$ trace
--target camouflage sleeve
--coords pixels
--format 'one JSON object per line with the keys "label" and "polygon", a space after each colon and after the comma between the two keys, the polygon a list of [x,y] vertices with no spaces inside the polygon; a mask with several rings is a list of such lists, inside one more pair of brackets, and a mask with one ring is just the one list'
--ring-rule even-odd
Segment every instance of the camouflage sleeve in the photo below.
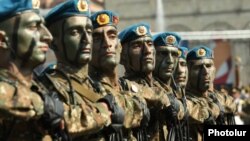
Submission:
{"label": "camouflage sleeve", "polygon": [[234,101],[233,97],[229,95],[225,95],[225,112],[228,113],[236,113],[237,109],[236,103]]}
{"label": "camouflage sleeve", "polygon": [[128,94],[122,94],[120,95],[116,95],[115,97],[118,104],[122,107],[125,112],[124,127],[127,128],[131,128],[138,127],[140,124],[143,117],[143,110],[140,103],[142,102],[147,103],[144,101],[139,97],[134,95]]}
{"label": "camouflage sleeve", "polygon": [[147,86],[143,86],[141,87],[142,93],[142,97],[146,100],[149,107],[149,108],[154,107],[159,107],[159,109],[164,109],[162,108],[166,107],[170,106],[170,102],[167,96],[162,89],[155,87],[156,88],[145,87]]}
{"label": "camouflage sleeve", "polygon": [[187,106],[189,114],[189,115],[190,124],[200,124],[204,123],[205,119],[209,118],[209,110],[207,106],[204,102],[198,102],[198,98],[196,102],[194,99],[187,99]]}
{"label": "camouflage sleeve", "polygon": [[179,100],[178,99],[179,109],[179,110],[177,114],[178,120],[182,120],[183,119],[185,114],[184,107],[183,103]]}
{"label": "camouflage sleeve", "polygon": [[69,94],[67,91],[67,83],[61,80],[60,81],[55,79],[54,82],[55,82],[57,87],[60,91],[59,95],[60,99],[64,102],[64,118],[69,132],[73,138],[78,137],[85,135],[93,134],[98,132],[106,126],[110,125],[111,121],[110,116],[108,109],[103,104],[99,103],[94,103],[88,100],[84,97],[77,93],[75,93],[74,97],[77,103],[75,105],[69,102]]}
{"label": "camouflage sleeve", "polygon": [[43,114],[44,108],[43,102],[40,96],[37,94],[33,92],[28,88],[24,86],[18,84],[15,86],[5,82],[0,82],[0,112],[1,110],[0,119],[9,118],[12,116],[19,118],[26,119],[39,117]]}
{"label": "camouflage sleeve", "polygon": [[79,105],[70,105],[64,104],[64,110],[65,108],[64,116],[67,127],[69,132],[73,138],[76,137],[78,137],[84,135],[93,134],[99,132],[104,126],[108,126],[111,123],[109,114],[107,113],[109,112],[101,103],[97,103],[95,104],[88,102],[84,101]]}

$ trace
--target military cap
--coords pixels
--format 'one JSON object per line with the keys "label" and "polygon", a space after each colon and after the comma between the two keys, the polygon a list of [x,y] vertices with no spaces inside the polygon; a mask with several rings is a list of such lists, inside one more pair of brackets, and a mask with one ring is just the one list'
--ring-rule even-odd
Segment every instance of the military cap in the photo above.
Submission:
{"label": "military cap", "polygon": [[150,26],[146,23],[138,23],[140,24],[135,24],[126,28],[121,32],[120,31],[119,38],[121,42],[121,43],[128,42],[138,38],[142,36],[147,36],[152,37],[151,30],[150,31]]}
{"label": "military cap", "polygon": [[40,0],[0,0],[0,21],[3,21],[14,16],[19,13],[29,10],[33,10],[38,13],[38,10],[40,6]]}
{"label": "military cap", "polygon": [[49,13],[45,16],[46,25],[48,26],[57,21],[61,20],[61,19],[73,16],[81,16],[90,17],[91,15],[89,7],[89,0],[68,0],[58,5],[51,9]]}
{"label": "military cap", "polygon": [[160,33],[153,36],[153,40],[155,47],[160,46],[169,46],[178,47],[179,44],[181,40],[181,38],[177,33],[171,32],[163,32],[165,33]]}
{"label": "military cap", "polygon": [[202,45],[199,46],[197,46],[193,48],[188,52],[187,56],[187,60],[191,60],[206,59],[213,59],[214,57],[213,52],[214,51],[206,46]]}
{"label": "military cap", "polygon": [[188,48],[186,47],[178,47],[178,57],[181,58],[186,59],[188,52]]}
{"label": "military cap", "polygon": [[99,11],[93,14],[92,14],[91,18],[93,26],[94,29],[102,26],[109,25],[114,26],[116,27],[119,22],[119,18],[117,14],[114,12],[107,10],[101,10],[103,11]]}

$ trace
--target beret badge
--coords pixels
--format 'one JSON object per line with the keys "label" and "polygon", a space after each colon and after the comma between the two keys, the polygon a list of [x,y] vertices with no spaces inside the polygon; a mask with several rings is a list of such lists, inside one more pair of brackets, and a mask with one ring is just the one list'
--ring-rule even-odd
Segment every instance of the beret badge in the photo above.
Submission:
{"label": "beret badge", "polygon": [[178,50],[178,57],[181,57],[182,53],[182,52],[179,48]]}
{"label": "beret badge", "polygon": [[176,40],[176,39],[177,38],[172,35],[166,37],[166,42],[167,44],[171,44],[171,45],[175,44]]}
{"label": "beret badge", "polygon": [[109,23],[110,19],[110,17],[106,14],[102,14],[98,15],[97,19],[97,23],[100,25],[104,25]]}
{"label": "beret badge", "polygon": [[35,9],[39,9],[40,7],[40,0],[32,0],[32,7]]}
{"label": "beret badge", "polygon": [[206,56],[206,50],[202,48],[200,49],[198,49],[196,53],[198,57],[202,57]]}
{"label": "beret badge", "polygon": [[88,10],[88,3],[84,0],[79,0],[77,4],[77,7],[80,12],[83,12]]}
{"label": "beret badge", "polygon": [[147,32],[147,30],[145,26],[140,26],[138,27],[137,27],[136,31],[137,35],[142,36],[146,34]]}

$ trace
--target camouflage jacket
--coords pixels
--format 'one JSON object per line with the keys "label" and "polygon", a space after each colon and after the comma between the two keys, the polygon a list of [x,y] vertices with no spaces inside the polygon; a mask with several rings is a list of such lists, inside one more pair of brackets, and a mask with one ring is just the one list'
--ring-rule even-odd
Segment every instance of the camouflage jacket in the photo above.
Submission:
{"label": "camouflage jacket", "polygon": [[46,140],[51,140],[51,138],[47,135],[46,131],[42,129],[40,124],[38,120],[44,112],[44,104],[40,96],[36,92],[31,91],[31,87],[38,87],[34,82],[32,85],[22,78],[20,74],[14,74],[4,69],[0,69],[0,112],[1,112],[0,117],[0,140],[11,140],[15,141],[16,140],[23,141]]}
{"label": "camouflage jacket", "polygon": [[207,124],[209,118],[209,122],[212,122],[212,124],[216,124],[215,121],[219,115],[220,114],[220,110],[219,106],[215,103],[214,104],[213,100],[208,97],[202,96],[191,91],[187,90],[186,91],[187,103],[187,107],[189,114],[189,121],[190,127],[189,132],[190,130],[190,136],[193,140],[194,141],[202,141],[203,127],[204,124]]}
{"label": "camouflage jacket", "polygon": [[168,96],[166,95],[167,91],[162,88],[160,84],[155,80],[153,80],[153,84],[151,86],[144,78],[136,77],[128,77],[129,80],[137,83],[143,86],[142,87],[143,92],[142,97],[147,101],[148,107],[149,107],[151,116],[148,128],[147,129],[148,134],[150,138],[148,139],[153,141],[166,140],[168,130],[167,132],[167,129],[165,119],[166,117],[163,111],[169,106],[170,106],[170,102]]}
{"label": "camouflage jacket", "polygon": [[100,97],[93,97],[97,95],[93,90],[89,78],[86,74],[85,70],[81,70],[65,64],[58,63],[56,70],[59,71],[53,71],[49,73],[44,74],[45,79],[39,81],[42,83],[49,89],[57,91],[59,94],[60,99],[64,102],[64,110],[65,108],[64,116],[67,127],[70,135],[73,140],[89,140],[93,141],[100,140],[104,140],[104,138],[99,134],[102,129],[107,126],[111,123],[109,112],[101,104],[96,102]]}

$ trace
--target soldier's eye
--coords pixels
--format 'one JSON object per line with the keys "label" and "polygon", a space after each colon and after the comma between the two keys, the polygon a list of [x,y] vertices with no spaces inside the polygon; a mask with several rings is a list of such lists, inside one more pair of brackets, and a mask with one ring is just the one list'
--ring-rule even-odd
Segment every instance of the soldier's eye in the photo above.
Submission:
{"label": "soldier's eye", "polygon": [[38,30],[38,25],[35,23],[32,24],[28,26],[29,29],[34,31],[37,30]]}
{"label": "soldier's eye", "polygon": [[116,39],[117,35],[118,34],[113,33],[109,35],[109,38],[112,39]]}
{"label": "soldier's eye", "polygon": [[87,28],[89,29],[86,29],[86,32],[90,34],[93,32],[91,28]]}
{"label": "soldier's eye", "polygon": [[152,41],[148,41],[147,43],[149,46],[153,46],[153,42]]}
{"label": "soldier's eye", "polygon": [[80,32],[76,29],[72,29],[74,30],[71,30],[70,34],[74,36],[78,35],[79,33]]}

